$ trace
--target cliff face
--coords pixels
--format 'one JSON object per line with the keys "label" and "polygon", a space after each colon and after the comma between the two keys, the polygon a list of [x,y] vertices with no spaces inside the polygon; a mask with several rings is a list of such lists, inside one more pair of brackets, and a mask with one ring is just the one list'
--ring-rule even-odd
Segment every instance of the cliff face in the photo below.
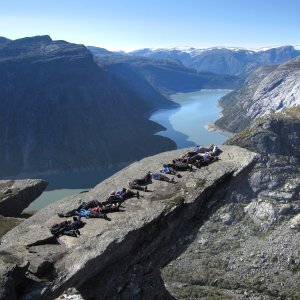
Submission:
{"label": "cliff face", "polygon": [[251,168],[223,191],[214,195],[211,203],[215,202],[215,206],[211,206],[206,212],[206,216],[192,243],[188,245],[186,250],[178,259],[173,261],[162,270],[162,277],[169,292],[177,299],[205,298],[222,299],[295,299],[300,298],[299,282],[300,258],[299,254],[300,240],[300,182],[299,178],[300,140],[300,112],[299,106],[278,113],[265,116],[227,142],[230,145],[238,145],[252,151],[256,151],[260,155]]}
{"label": "cliff face", "polygon": [[43,36],[10,41],[6,41],[0,44],[0,156],[0,176],[5,177],[12,174],[24,173],[34,173],[94,168],[122,162],[126,162],[155,153],[176,147],[175,143],[168,139],[158,136],[153,136],[154,132],[161,130],[161,126],[150,121],[144,116],[148,112],[161,107],[167,107],[172,103],[158,93],[142,97],[95,63],[92,54],[82,45],[71,44],[63,41],[53,41],[47,36]]}
{"label": "cliff face", "polygon": [[300,105],[300,57],[278,66],[267,66],[259,69],[249,76],[242,88],[227,95],[221,99],[220,104],[222,108],[222,117],[215,122],[216,126],[231,132],[237,132],[245,128],[251,124],[262,115],[281,111],[282,109]]}
{"label": "cliff face", "polygon": [[[126,200],[121,211],[110,215],[111,222],[101,219],[87,219],[79,238],[63,236],[56,240],[50,233],[48,227],[62,220],[57,217],[57,212],[65,212],[76,207],[82,202],[94,199],[103,200],[111,190],[120,186],[126,186],[127,180],[143,176],[147,170],[159,170],[162,164],[184,153],[187,149],[168,152],[144,159],[131,165],[100,184],[88,193],[82,194],[64,199],[45,208],[6,234],[1,240],[0,248],[2,264],[1,296],[7,299],[15,299],[16,292],[31,299],[35,299],[41,296],[47,299],[52,299],[67,291],[72,294],[77,290],[77,296],[86,299],[98,298],[100,294],[102,299],[161,299],[170,297],[163,285],[159,270],[183,251],[194,238],[194,234],[202,223],[207,208],[216,192],[224,191],[230,182],[237,180],[254,160],[257,155],[246,150],[232,146],[224,146],[219,161],[194,172],[182,172],[183,177],[176,179],[174,184],[165,182],[155,181],[148,187],[152,192],[141,192],[141,198]],[[16,274],[7,270],[20,270]]]}

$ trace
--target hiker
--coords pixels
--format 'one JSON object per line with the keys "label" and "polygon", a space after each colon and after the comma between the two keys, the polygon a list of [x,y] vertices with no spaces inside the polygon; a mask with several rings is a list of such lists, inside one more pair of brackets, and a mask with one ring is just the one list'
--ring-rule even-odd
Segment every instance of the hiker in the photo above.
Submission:
{"label": "hiker", "polygon": [[82,209],[87,210],[90,208],[92,208],[101,205],[97,200],[92,200],[88,202],[84,202],[77,208],[67,212],[68,213],[58,213],[58,216],[61,217],[71,217],[73,216]]}
{"label": "hiker", "polygon": [[197,145],[194,147],[194,151],[198,153],[203,153],[208,152],[213,150],[214,145],[210,145],[208,148],[201,146]]}
{"label": "hiker", "polygon": [[129,189],[127,189],[123,187],[111,192],[105,202],[100,203],[103,205],[105,205],[115,203],[119,203],[123,202],[127,199],[132,197],[136,197],[138,198],[140,197],[139,192],[134,192]]}
{"label": "hiker", "polygon": [[104,207],[99,206],[92,208],[89,209],[89,213],[88,217],[91,218],[103,218],[107,220],[111,220],[107,217],[107,215],[105,214],[119,211],[120,203],[116,203],[118,204],[112,204],[108,206],[102,206]]}
{"label": "hiker", "polygon": [[50,229],[51,233],[55,236],[58,237],[61,235],[66,235],[76,237],[81,234],[80,233],[79,228],[82,228],[85,224],[80,218],[74,217],[73,218],[73,222],[70,220],[65,221],[58,224],[54,224]]}
{"label": "hiker", "polygon": [[153,172],[150,172],[151,178],[152,179],[156,180],[169,182],[171,183],[175,183],[174,180],[174,178],[170,179],[170,178],[162,174]]}
{"label": "hiker", "polygon": [[173,168],[178,171],[187,171],[185,170],[193,171],[193,169],[192,165],[190,165],[186,162],[176,159],[177,160],[172,160]]}
{"label": "hiker", "polygon": [[195,165],[197,168],[201,168],[202,166],[206,166],[213,162],[217,161],[219,160],[218,156],[215,156],[209,153],[204,153],[206,154],[202,155],[202,158],[195,163]]}
{"label": "hiker", "polygon": [[162,169],[160,171],[161,173],[173,175],[177,176],[179,178],[183,177],[181,176],[183,175],[179,174],[174,166],[173,162],[172,164],[164,164]]}
{"label": "hiker", "polygon": [[163,167],[160,171],[161,173],[173,175],[177,175],[177,172],[173,165],[174,164],[163,164]]}
{"label": "hiker", "polygon": [[132,189],[140,190],[143,191],[147,191],[147,184],[151,183],[151,175],[149,171],[148,173],[146,173],[144,177],[139,179],[135,179],[131,181],[128,181],[128,186]]}
{"label": "hiker", "polygon": [[212,150],[213,155],[217,156],[221,154],[222,152],[223,151],[216,146],[214,146]]}
{"label": "hiker", "polygon": [[[82,217],[90,217],[90,213],[89,213],[91,208],[100,207],[102,211],[104,219],[108,219],[106,215],[104,214],[117,211],[119,210],[115,209],[116,205],[112,207],[112,202],[107,202],[107,201],[102,203],[97,201],[98,200],[92,200],[88,202],[84,202],[77,208],[67,212],[68,213],[58,213],[59,218],[60,217],[71,217],[76,215]],[[121,202],[120,198],[118,198],[118,202]],[[115,200],[115,204],[117,204],[116,202]]]}

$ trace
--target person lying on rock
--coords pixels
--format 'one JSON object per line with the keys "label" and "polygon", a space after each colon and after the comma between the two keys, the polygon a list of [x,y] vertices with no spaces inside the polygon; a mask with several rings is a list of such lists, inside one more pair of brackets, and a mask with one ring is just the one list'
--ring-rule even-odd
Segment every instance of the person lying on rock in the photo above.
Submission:
{"label": "person lying on rock", "polygon": [[179,159],[174,159],[176,160],[172,160],[172,167],[177,171],[184,171],[188,170],[189,171],[193,171],[193,169],[192,165],[186,162],[185,163],[183,158],[183,160]]}
{"label": "person lying on rock", "polygon": [[135,179],[131,181],[128,181],[128,186],[132,189],[140,190],[143,191],[147,191],[147,186],[150,182],[151,184],[151,175],[149,171],[148,174],[147,172],[143,178]]}
{"label": "person lying on rock", "polygon": [[150,172],[151,178],[151,179],[156,180],[169,182],[171,183],[175,183],[174,180],[174,178],[170,179],[170,178],[160,173]]}
{"label": "person lying on rock", "polygon": [[88,202],[84,202],[77,208],[67,212],[68,213],[59,213],[58,216],[61,217],[69,217],[77,215],[84,217],[89,216],[89,209],[97,207],[101,207],[102,212],[104,220],[105,219],[107,219],[107,216],[105,214],[110,212],[119,211],[114,207],[101,203],[96,200],[92,200]]}
{"label": "person lying on rock", "polygon": [[139,192],[134,192],[129,189],[127,189],[123,187],[111,192],[106,200],[100,204],[105,205],[115,203],[121,203],[128,199],[132,197],[136,197],[138,198],[140,197]]}
{"label": "person lying on rock", "polygon": [[183,177],[178,173],[177,174],[177,170],[174,168],[174,164],[164,164],[162,170],[161,168],[160,172],[166,174],[175,175],[179,178]]}
{"label": "person lying on rock", "polygon": [[81,234],[80,233],[79,228],[82,228],[85,224],[80,218],[74,217],[73,218],[73,223],[71,220],[67,220],[57,224],[54,224],[50,229],[51,233],[55,236],[58,237],[61,235],[66,235],[76,237]]}
{"label": "person lying on rock", "polygon": [[201,168],[202,166],[206,166],[213,162],[217,161],[219,160],[218,156],[213,156],[215,155],[208,153],[204,153],[206,154],[202,155],[202,158],[197,161],[194,165],[198,168]]}

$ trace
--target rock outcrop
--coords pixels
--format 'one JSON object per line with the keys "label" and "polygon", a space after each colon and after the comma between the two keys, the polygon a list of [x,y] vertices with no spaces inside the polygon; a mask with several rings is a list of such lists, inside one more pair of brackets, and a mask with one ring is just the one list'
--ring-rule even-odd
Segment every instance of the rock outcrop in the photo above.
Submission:
{"label": "rock outcrop", "polygon": [[44,180],[36,179],[25,179],[23,180],[0,180],[0,215],[8,217],[18,217],[26,207],[27,208],[37,197],[39,197],[46,187],[48,183]]}
{"label": "rock outcrop", "polygon": [[98,185],[90,192],[63,199],[41,210],[5,235],[1,240],[0,254],[3,264],[25,266],[28,261],[29,265],[26,275],[14,286],[6,285],[6,295],[13,295],[17,292],[29,299],[43,298],[52,299],[63,294],[76,293],[84,299],[95,299],[101,295],[101,299],[162,299],[171,297],[164,287],[160,274],[160,269],[183,252],[192,241],[195,233],[202,223],[210,206],[221,200],[224,192],[232,181],[237,183],[257,157],[255,153],[233,146],[223,146],[219,161],[195,171],[182,173],[183,178],[176,178],[174,184],[155,180],[149,187],[150,192],[141,192],[141,197],[126,200],[121,211],[110,215],[111,222],[101,219],[87,219],[86,224],[81,231],[81,236],[77,238],[63,236],[57,239],[50,234],[49,227],[62,220],[56,214],[75,208],[84,201],[95,199],[104,200],[112,189],[126,185],[128,180],[141,177],[149,170],[158,171],[164,163],[184,153],[186,149],[169,152],[146,158],[129,166]]}
{"label": "rock outcrop", "polygon": [[216,126],[227,131],[234,132],[238,132],[247,127],[260,117],[267,114],[282,111],[283,109],[300,105],[300,57],[278,66],[265,66],[252,73],[247,79],[244,85],[240,89],[225,96],[219,101],[222,108],[222,117],[215,122]]}

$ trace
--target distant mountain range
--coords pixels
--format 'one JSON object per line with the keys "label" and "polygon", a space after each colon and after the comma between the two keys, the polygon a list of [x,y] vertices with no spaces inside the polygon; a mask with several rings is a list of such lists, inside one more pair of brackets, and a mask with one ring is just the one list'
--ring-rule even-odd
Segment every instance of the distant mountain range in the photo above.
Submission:
{"label": "distant mountain range", "polygon": [[275,113],[281,111],[285,108],[289,108],[300,105],[300,56],[294,59],[279,65],[272,65],[260,67],[248,77],[244,85],[239,89],[225,96],[220,100],[220,104],[223,109],[222,112],[223,116],[216,121],[216,125],[221,128],[233,132],[237,132],[245,128],[261,116],[271,113]]}
{"label": "distant mountain range", "polygon": [[224,74],[216,74],[209,72],[198,72],[185,66],[181,62],[159,59],[153,59],[145,57],[121,55],[103,56],[98,54],[100,50],[96,48],[88,49],[95,55],[97,63],[103,68],[113,74],[119,79],[126,82],[127,86],[133,88],[136,92],[144,94],[150,92],[141,87],[145,87],[143,83],[145,80],[154,89],[160,93],[166,95],[178,92],[185,92],[203,89],[223,88],[234,89],[240,86],[241,82],[238,77]]}
{"label": "distant mountain range", "polygon": [[148,120],[150,112],[162,108],[172,107],[176,105],[165,96],[171,93],[195,90],[202,88],[237,88],[240,84],[237,77],[207,73],[201,74],[184,66],[179,62],[162,61],[145,58],[111,54],[104,49],[88,49],[84,46],[61,41],[53,41],[48,35],[12,40],[0,38],[0,177],[24,173],[31,174],[90,169],[132,161],[159,152],[176,148],[176,144],[170,139],[152,134],[163,129],[160,125]]}
{"label": "distant mountain range", "polygon": [[217,47],[205,49],[189,48],[153,49],[147,48],[130,52],[127,55],[141,56],[156,59],[176,60],[181,62],[186,66],[201,72],[210,72],[224,74],[237,75],[244,78],[257,68],[260,66],[268,64],[279,64],[294,58],[300,55],[300,47],[286,46],[281,47],[265,48],[255,50],[251,49],[235,48],[227,48]]}

